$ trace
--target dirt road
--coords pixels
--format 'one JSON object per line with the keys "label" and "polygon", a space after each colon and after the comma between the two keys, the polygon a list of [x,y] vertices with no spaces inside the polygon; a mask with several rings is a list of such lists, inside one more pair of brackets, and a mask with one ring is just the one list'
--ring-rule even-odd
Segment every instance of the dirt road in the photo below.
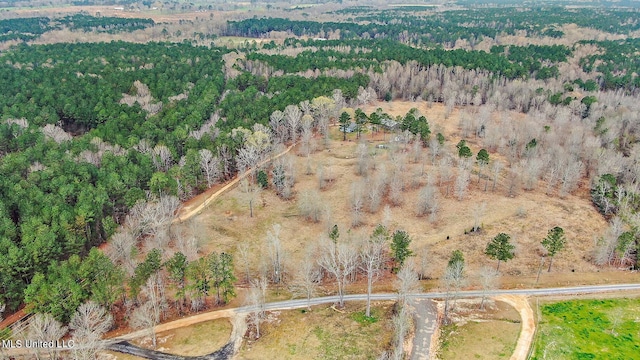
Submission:
{"label": "dirt road", "polygon": [[535,332],[535,320],[534,313],[526,297],[525,296],[511,295],[501,295],[495,297],[494,300],[502,301],[514,307],[519,313],[521,317],[521,323],[522,325],[520,335],[517,342],[516,347],[510,359],[513,360],[526,360],[532,343]]}
{"label": "dirt road", "polygon": [[[181,222],[189,219],[197,214],[219,196],[231,189],[241,180],[249,175],[253,169],[252,169],[238,175],[234,179],[230,181],[217,191],[212,194],[204,193],[193,198],[188,202],[196,204],[199,203],[198,197],[203,196],[207,197],[200,204],[190,208],[189,206],[183,207],[174,222]],[[294,143],[285,150],[278,154],[270,157],[264,160],[255,167],[258,168],[269,162],[278,158],[289,152],[296,144]]]}

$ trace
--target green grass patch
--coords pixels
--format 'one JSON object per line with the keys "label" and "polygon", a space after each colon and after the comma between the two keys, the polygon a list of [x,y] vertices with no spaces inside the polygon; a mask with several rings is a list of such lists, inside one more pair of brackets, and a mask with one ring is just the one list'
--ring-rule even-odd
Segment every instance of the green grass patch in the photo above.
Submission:
{"label": "green grass patch", "polygon": [[631,359],[638,358],[640,351],[640,299],[609,299],[607,300],[584,300],[570,301],[547,304],[541,307],[542,318],[539,323],[537,335],[534,344],[534,354],[532,359]]}
{"label": "green grass patch", "polygon": [[446,325],[442,326],[441,330],[440,339],[440,352],[444,352],[448,350],[452,343],[452,339],[456,332],[457,326],[458,325],[452,324],[448,324],[450,325]]}
{"label": "green grass patch", "polygon": [[362,325],[366,325],[375,323],[378,321],[379,317],[374,311],[371,311],[371,316],[367,316],[365,315],[366,311],[358,311],[350,314],[350,318],[355,321]]}

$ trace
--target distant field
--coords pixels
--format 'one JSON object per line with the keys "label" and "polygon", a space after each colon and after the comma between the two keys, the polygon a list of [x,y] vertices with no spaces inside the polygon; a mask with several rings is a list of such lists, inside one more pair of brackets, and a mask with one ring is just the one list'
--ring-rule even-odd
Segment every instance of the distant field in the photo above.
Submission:
{"label": "distant field", "polygon": [[533,359],[637,359],[640,349],[640,298],[633,299],[585,300],[550,303],[541,307],[541,316],[535,341]]}

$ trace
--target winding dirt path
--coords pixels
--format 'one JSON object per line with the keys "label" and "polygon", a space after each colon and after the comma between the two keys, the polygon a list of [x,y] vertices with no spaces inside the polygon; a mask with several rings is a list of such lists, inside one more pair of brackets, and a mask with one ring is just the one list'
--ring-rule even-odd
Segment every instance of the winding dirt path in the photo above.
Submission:
{"label": "winding dirt path", "polygon": [[[155,332],[158,333],[179,328],[185,327],[199,323],[216,319],[233,317],[236,313],[235,309],[227,309],[225,310],[219,310],[201,313],[180,319],[161,324],[155,327]],[[150,329],[145,329],[136,331],[123,335],[118,336],[109,340],[120,341],[125,341],[133,340],[140,337],[148,336],[150,333]]]}
{"label": "winding dirt path", "polygon": [[[198,203],[205,197],[204,201],[194,207],[187,205],[183,207],[180,211],[174,222],[182,222],[194,216],[209,205],[216,198],[234,187],[241,180],[249,175],[254,169],[250,169],[241,174],[237,175],[234,179],[230,181],[212,194],[205,192],[188,201],[193,204]],[[295,142],[286,149],[278,154],[270,157],[264,160],[255,167],[258,168],[269,162],[278,158],[289,152],[296,144]]]}
{"label": "winding dirt path", "polygon": [[520,313],[522,328],[515,349],[510,359],[513,360],[526,360],[534,337],[536,327],[534,313],[526,297],[525,296],[511,295],[501,295],[494,298],[496,300],[505,302],[515,308]]}

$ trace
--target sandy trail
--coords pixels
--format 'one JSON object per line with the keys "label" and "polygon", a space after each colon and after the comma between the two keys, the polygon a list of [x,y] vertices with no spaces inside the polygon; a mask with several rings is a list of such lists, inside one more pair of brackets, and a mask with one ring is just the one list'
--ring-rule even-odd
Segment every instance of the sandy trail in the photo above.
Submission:
{"label": "sandy trail", "polygon": [[[235,309],[225,309],[227,310],[222,310],[207,312],[161,324],[155,327],[155,332],[160,333],[166,331],[184,327],[203,322],[223,318],[230,318],[236,314]],[[149,335],[150,331],[149,329],[145,329],[133,332],[110,339],[108,340],[118,341],[131,340]]]}
{"label": "sandy trail", "polygon": [[[251,173],[255,169],[250,169],[241,174],[240,174],[217,191],[212,194],[204,193],[193,198],[188,202],[197,203],[202,199],[197,199],[201,196],[206,196],[207,198],[198,205],[192,208],[188,207],[184,207],[174,221],[175,222],[181,222],[187,220],[197,214],[203,209],[207,207],[214,199],[231,189],[240,181]],[[289,152],[296,144],[294,143],[285,150],[276,155],[270,157],[264,160],[255,167],[258,168],[269,162],[278,158]]]}
{"label": "sandy trail", "polygon": [[515,349],[510,359],[513,360],[526,360],[532,343],[535,332],[535,320],[534,313],[526,297],[514,295],[502,295],[495,297],[495,300],[502,301],[514,307],[520,313],[522,328]]}

